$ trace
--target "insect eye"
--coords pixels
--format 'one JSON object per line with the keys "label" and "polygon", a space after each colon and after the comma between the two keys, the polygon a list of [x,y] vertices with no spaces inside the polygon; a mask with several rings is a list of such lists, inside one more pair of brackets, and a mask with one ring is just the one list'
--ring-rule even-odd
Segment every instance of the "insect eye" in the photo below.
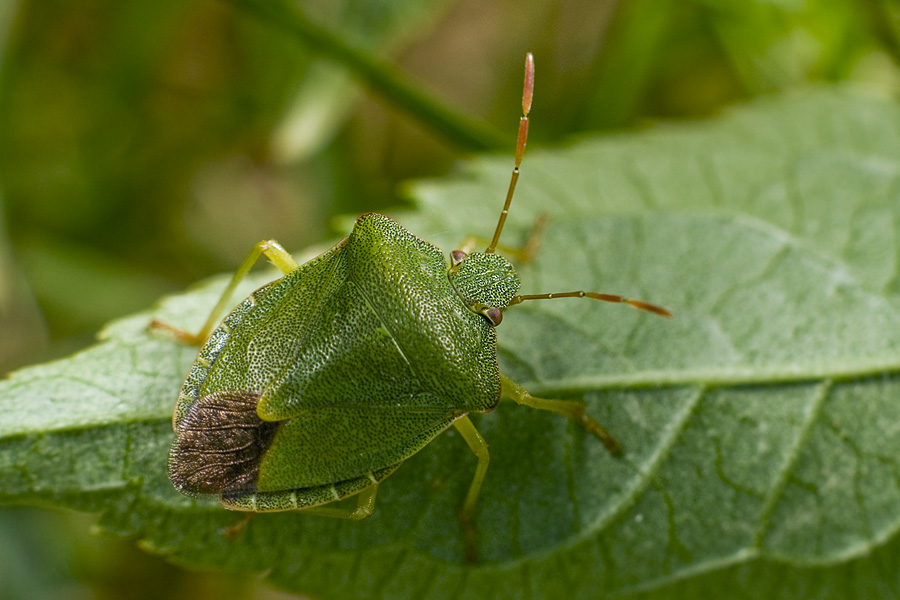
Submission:
{"label": "insect eye", "polygon": [[481,313],[493,326],[497,326],[501,323],[503,314],[501,310],[497,308],[488,308]]}
{"label": "insect eye", "polygon": [[451,253],[451,264],[456,267],[459,264],[467,257],[467,253],[461,250],[453,250]]}

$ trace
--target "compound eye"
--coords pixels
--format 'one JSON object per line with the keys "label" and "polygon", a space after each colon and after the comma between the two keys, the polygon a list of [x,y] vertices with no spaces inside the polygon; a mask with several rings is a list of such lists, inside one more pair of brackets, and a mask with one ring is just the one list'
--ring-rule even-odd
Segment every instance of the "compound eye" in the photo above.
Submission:
{"label": "compound eye", "polygon": [[497,308],[488,308],[483,311],[482,314],[491,324],[491,325],[496,326],[500,324],[502,320],[503,314],[501,310]]}
{"label": "compound eye", "polygon": [[462,262],[467,256],[466,252],[459,250],[453,250],[451,253],[451,265],[456,266]]}

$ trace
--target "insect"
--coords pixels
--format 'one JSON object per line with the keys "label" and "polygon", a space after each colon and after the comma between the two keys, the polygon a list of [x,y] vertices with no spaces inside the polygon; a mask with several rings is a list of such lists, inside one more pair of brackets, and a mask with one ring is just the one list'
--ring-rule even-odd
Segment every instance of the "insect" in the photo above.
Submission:
{"label": "insect", "polygon": [[[473,511],[489,462],[488,446],[466,415],[492,411],[503,396],[533,408],[558,412],[578,421],[616,454],[622,447],[576,402],[537,398],[498,372],[496,330],[507,307],[535,299],[582,297],[621,303],[666,316],[671,314],[661,307],[613,295],[583,291],[519,296],[519,280],[511,261],[495,253],[517,182],[526,140],[534,77],[533,57],[528,53],[515,165],[503,210],[490,243],[484,251],[454,250],[447,259],[440,249],[416,237],[387,217],[372,213],[359,216],[350,235],[318,257],[300,266],[274,241],[260,242],[237,270],[201,332],[194,336],[178,331],[180,338],[203,345],[179,393],[173,419],[176,438],[169,454],[168,473],[176,489],[190,496],[216,496],[226,508],[254,512],[302,510],[332,517],[361,519],[372,514],[378,485],[446,428],[454,425],[477,457],[477,467],[459,513],[471,559],[474,545]],[[216,326],[237,284],[263,254],[285,274],[252,293]],[[358,493],[356,508],[325,506]]]}

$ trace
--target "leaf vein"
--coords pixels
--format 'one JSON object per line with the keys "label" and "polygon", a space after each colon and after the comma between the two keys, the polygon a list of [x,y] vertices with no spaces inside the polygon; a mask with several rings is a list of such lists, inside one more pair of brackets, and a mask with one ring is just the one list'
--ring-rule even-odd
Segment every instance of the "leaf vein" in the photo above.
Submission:
{"label": "leaf vein", "polygon": [[758,525],[751,542],[751,546],[761,551],[765,535],[771,523],[771,517],[800,457],[806,442],[811,434],[814,425],[821,415],[823,404],[832,391],[834,382],[829,378],[820,383],[817,392],[810,401],[807,412],[806,418],[786,455],[782,464],[776,473],[771,489],[764,501],[757,519]]}

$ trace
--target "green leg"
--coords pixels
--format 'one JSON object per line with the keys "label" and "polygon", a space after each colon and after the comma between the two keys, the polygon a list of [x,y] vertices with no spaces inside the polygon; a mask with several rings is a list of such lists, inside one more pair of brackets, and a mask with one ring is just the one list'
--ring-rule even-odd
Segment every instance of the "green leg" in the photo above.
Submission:
{"label": "green leg", "polygon": [[528,262],[534,257],[538,250],[548,219],[545,214],[541,214],[535,220],[525,245],[521,248],[517,249],[510,249],[506,251],[514,256],[519,263],[523,264]]}
{"label": "green leg", "polygon": [[526,390],[501,374],[502,393],[517,403],[541,410],[546,410],[561,413],[578,422],[601,440],[609,452],[614,455],[620,455],[623,449],[621,444],[605,431],[601,425],[587,414],[583,405],[577,402],[560,400],[550,400],[534,397]]}
{"label": "green leg", "polygon": [[[539,215],[536,219],[525,245],[520,248],[511,248],[506,246],[498,245],[496,249],[512,256],[520,263],[525,263],[531,260],[536,253],[539,247],[541,238],[548,219],[546,215]],[[457,248],[468,254],[472,252],[478,244],[487,243],[486,239],[472,236],[465,239]]]}
{"label": "green leg", "polygon": [[368,517],[372,515],[374,511],[374,505],[378,485],[373,485],[359,492],[357,507],[353,509],[342,508],[326,506],[316,506],[300,510],[305,514],[310,514],[332,518],[336,518],[352,520],[360,520]]}
{"label": "green leg", "polygon": [[236,288],[261,256],[265,255],[273,264],[286,274],[294,270],[299,266],[290,254],[274,240],[258,242],[248,256],[235,272],[233,276],[200,332],[193,334],[157,320],[151,321],[150,328],[169,330],[178,340],[195,345],[200,345],[204,343],[221,318],[222,314],[227,307]]}
{"label": "green leg", "polygon": [[246,513],[244,517],[240,521],[233,525],[222,530],[222,535],[227,538],[232,539],[240,536],[257,513]]}
{"label": "green leg", "polygon": [[466,544],[466,560],[471,563],[475,562],[475,531],[472,519],[475,505],[489,464],[489,458],[488,445],[466,415],[453,423],[478,459],[476,470],[471,483],[460,513],[460,518],[463,528]]}

